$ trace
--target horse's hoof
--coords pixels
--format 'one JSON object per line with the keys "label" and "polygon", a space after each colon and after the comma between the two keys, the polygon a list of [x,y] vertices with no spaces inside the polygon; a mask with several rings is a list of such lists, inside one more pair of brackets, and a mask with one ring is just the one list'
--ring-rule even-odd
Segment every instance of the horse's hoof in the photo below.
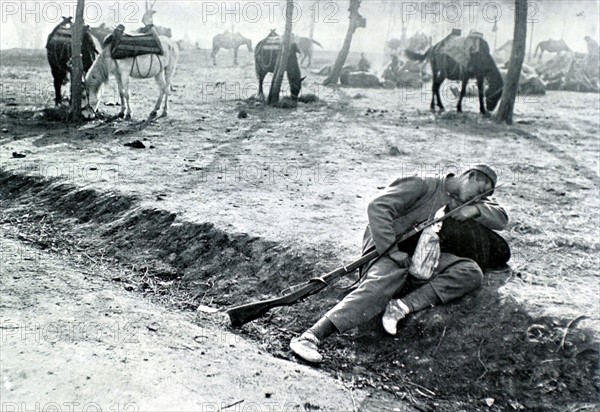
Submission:
{"label": "horse's hoof", "polygon": [[492,115],[488,112],[483,112],[482,115],[484,118],[490,118],[491,116]]}
{"label": "horse's hoof", "polygon": [[125,117],[125,120],[131,120],[131,114],[127,114]]}
{"label": "horse's hoof", "polygon": [[157,115],[157,111],[152,111],[149,115],[150,118],[155,118]]}
{"label": "horse's hoof", "polygon": [[165,111],[163,111],[159,117],[160,118],[167,117],[167,112]]}

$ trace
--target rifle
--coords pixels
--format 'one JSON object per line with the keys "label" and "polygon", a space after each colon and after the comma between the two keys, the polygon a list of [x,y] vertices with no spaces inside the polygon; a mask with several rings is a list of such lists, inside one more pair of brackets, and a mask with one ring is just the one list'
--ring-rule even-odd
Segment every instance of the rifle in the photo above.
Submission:
{"label": "rifle", "polygon": [[261,317],[274,307],[286,306],[290,306],[297,302],[315,294],[340,278],[352,272],[372,260],[376,260],[385,255],[395,246],[425,229],[427,227],[443,221],[463,208],[473,204],[477,202],[486,196],[495,189],[493,188],[474,198],[443,215],[437,218],[429,219],[415,226],[402,235],[397,237],[394,243],[387,248],[380,256],[376,249],[364,255],[359,259],[354,261],[349,264],[336,269],[320,277],[316,277],[297,285],[292,286],[283,291],[282,294],[286,292],[283,296],[245,304],[230,308],[226,312],[229,316],[232,326],[237,327]]}

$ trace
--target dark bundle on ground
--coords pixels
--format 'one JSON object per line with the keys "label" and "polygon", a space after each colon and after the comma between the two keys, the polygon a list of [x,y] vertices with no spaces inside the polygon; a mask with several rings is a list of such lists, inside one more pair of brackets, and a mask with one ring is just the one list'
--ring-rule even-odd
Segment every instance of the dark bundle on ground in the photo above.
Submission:
{"label": "dark bundle on ground", "polygon": [[137,149],[143,149],[147,147],[139,140],[136,140],[128,143],[125,143],[124,146],[125,146]]}
{"label": "dark bundle on ground", "polygon": [[314,94],[305,94],[298,97],[298,101],[304,103],[312,103],[317,102],[319,101],[319,97]]}
{"label": "dark bundle on ground", "polygon": [[285,97],[273,105],[273,107],[277,108],[286,109],[292,109],[297,108],[298,102],[298,100],[293,99],[289,97]]}
{"label": "dark bundle on ground", "polygon": [[61,107],[46,108],[42,111],[44,119],[49,121],[66,122],[69,118],[69,108],[65,106],[59,106]]}

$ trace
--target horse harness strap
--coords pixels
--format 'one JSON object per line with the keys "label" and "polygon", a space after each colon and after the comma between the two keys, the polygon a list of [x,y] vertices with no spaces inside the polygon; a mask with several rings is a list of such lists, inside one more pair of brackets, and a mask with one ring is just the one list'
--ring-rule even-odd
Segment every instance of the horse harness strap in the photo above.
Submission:
{"label": "horse harness strap", "polygon": [[[147,78],[149,77],[152,70],[154,54],[150,54],[150,65],[146,74],[146,75],[142,76],[140,69],[138,60],[138,56],[133,57],[133,60],[132,65],[130,71],[130,77],[133,77],[134,67],[138,66],[137,67],[137,69],[138,75],[142,78]],[[160,66],[159,73],[162,72],[163,67],[162,64],[162,60],[161,62],[160,56],[156,56],[158,60]]]}

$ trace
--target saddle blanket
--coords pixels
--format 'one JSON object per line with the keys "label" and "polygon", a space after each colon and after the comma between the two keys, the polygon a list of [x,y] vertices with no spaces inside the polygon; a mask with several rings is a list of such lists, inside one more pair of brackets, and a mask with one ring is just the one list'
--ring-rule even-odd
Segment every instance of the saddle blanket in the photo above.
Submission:
{"label": "saddle blanket", "polygon": [[466,69],[470,58],[471,53],[479,51],[479,46],[480,38],[475,36],[469,36],[465,37],[459,36],[450,36],[441,46],[438,53],[446,54],[456,61],[462,69]]}
{"label": "saddle blanket", "polygon": [[263,50],[276,51],[280,50],[281,45],[282,41],[281,37],[277,35],[278,36],[268,36],[265,40],[262,47]]}
{"label": "saddle blanket", "polygon": [[114,59],[121,59],[135,57],[140,55],[151,54],[163,55],[162,45],[158,36],[154,30],[150,30],[148,33],[136,35],[124,34],[120,36],[113,36],[106,39],[105,43],[112,43],[111,50],[111,57]]}
{"label": "saddle blanket", "polygon": [[48,36],[47,43],[45,47],[48,49],[54,46],[60,45],[61,46],[69,46],[70,48],[71,42],[71,29],[66,27],[58,27]]}

